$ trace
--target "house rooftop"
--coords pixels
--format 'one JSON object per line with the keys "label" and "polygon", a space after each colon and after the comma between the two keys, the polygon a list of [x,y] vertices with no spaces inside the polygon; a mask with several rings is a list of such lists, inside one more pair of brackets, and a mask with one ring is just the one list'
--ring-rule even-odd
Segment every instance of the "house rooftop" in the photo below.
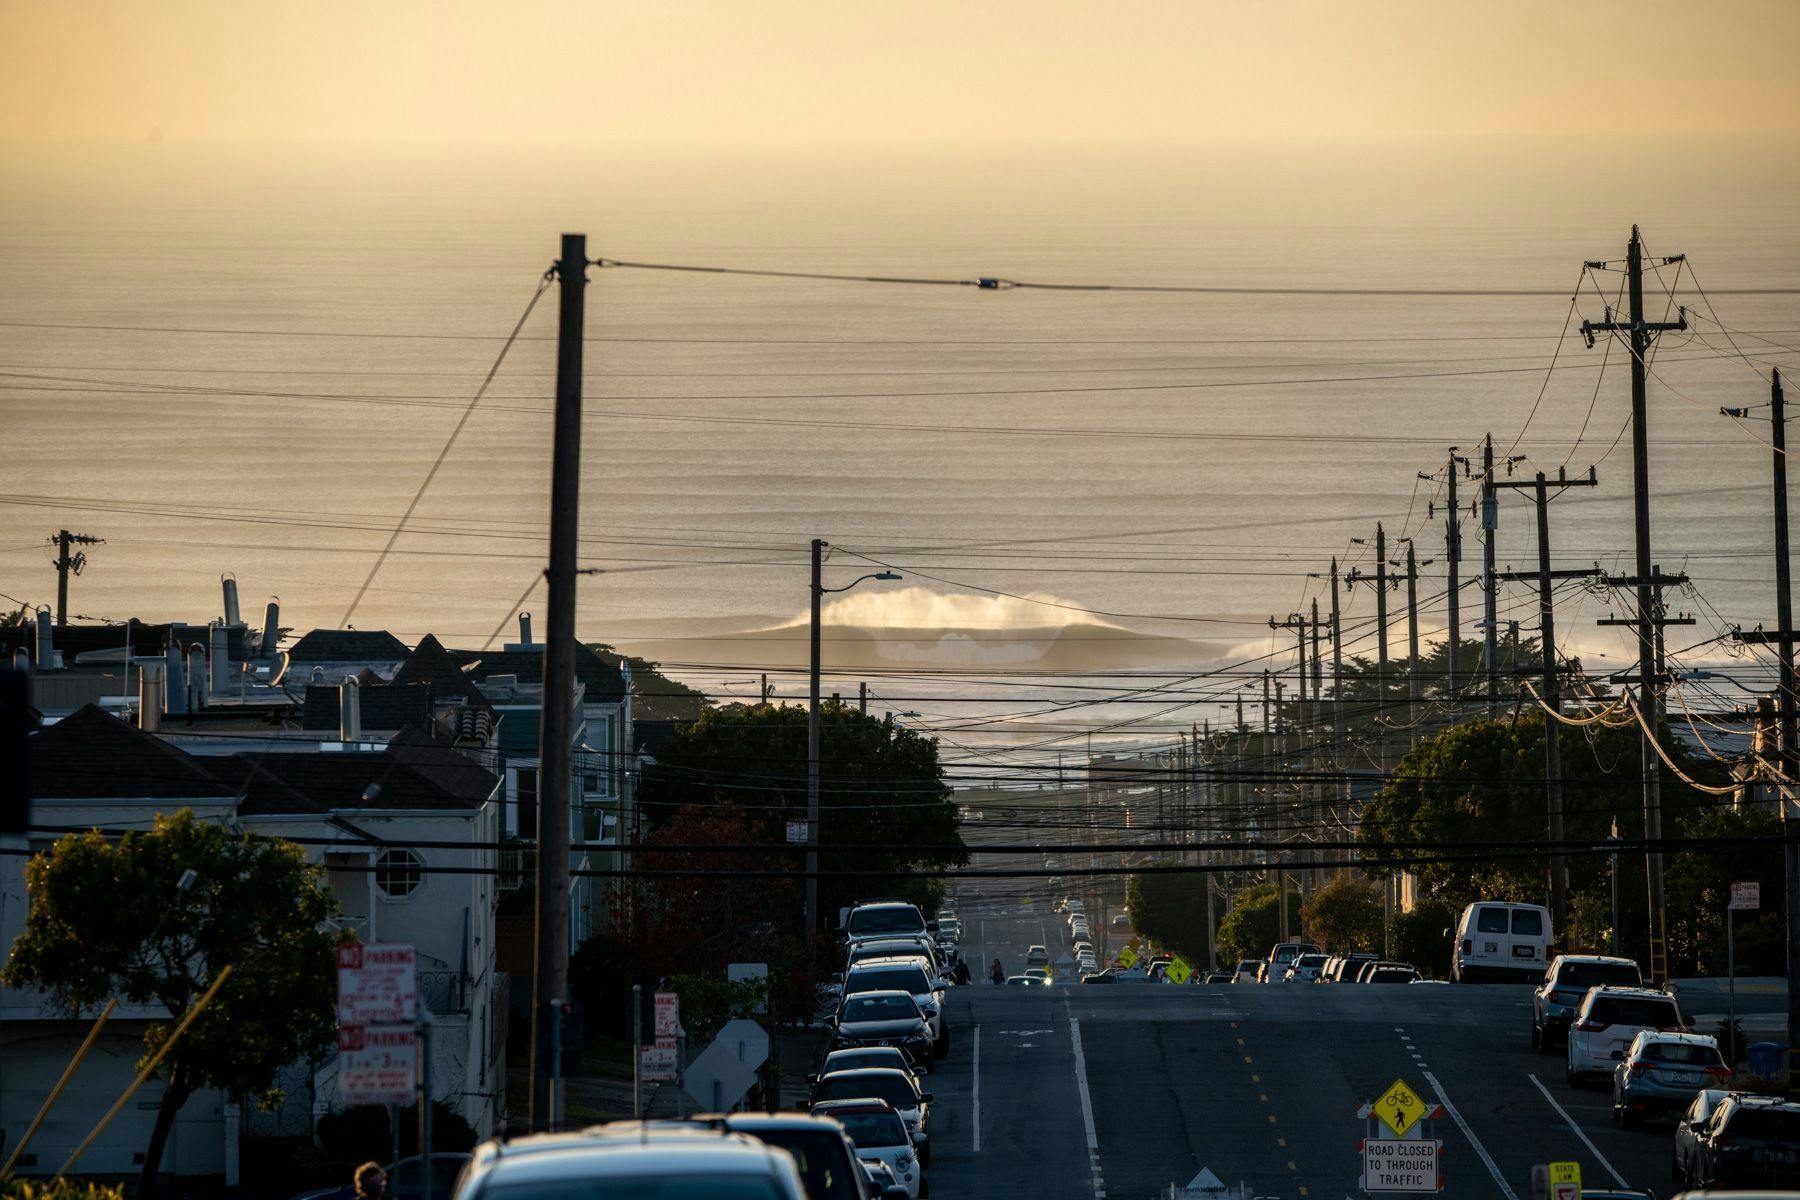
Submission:
{"label": "house rooftop", "polygon": [[[450,650],[449,654],[464,670],[468,678],[480,683],[496,675],[514,675],[521,684],[543,685],[544,655],[542,648],[535,647],[530,650],[511,650],[492,652]],[[577,681],[586,685],[586,703],[621,703],[625,695],[625,680],[617,667],[609,664],[590,648],[578,642],[575,647],[575,674]]]}
{"label": "house rooftop", "polygon": [[315,629],[304,635],[288,649],[289,661],[294,663],[329,662],[401,662],[411,653],[400,640],[385,630],[343,630]]}
{"label": "house rooftop", "polygon": [[[392,732],[408,727],[429,728],[433,720],[434,702],[433,687],[428,683],[400,684],[377,684],[361,685],[359,703],[362,730],[369,732]],[[336,731],[340,729],[341,693],[338,687],[323,685],[307,686],[302,714],[302,728],[311,731]]]}
{"label": "house rooftop", "polygon": [[183,799],[226,799],[236,794],[235,789],[212,774],[205,765],[181,750],[90,703],[33,736],[30,745],[32,794],[41,799],[114,798]]}

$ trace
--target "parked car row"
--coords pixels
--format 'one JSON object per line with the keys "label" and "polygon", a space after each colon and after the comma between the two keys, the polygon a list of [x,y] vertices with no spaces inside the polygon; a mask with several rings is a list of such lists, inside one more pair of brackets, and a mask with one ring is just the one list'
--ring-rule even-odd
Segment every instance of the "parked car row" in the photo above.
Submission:
{"label": "parked car row", "polygon": [[1237,983],[1363,983],[1404,984],[1423,981],[1422,975],[1412,964],[1385,960],[1370,952],[1357,951],[1342,955],[1329,955],[1313,944],[1304,942],[1284,942],[1276,944],[1265,959],[1239,959],[1233,970],[1219,974],[1217,981]]}

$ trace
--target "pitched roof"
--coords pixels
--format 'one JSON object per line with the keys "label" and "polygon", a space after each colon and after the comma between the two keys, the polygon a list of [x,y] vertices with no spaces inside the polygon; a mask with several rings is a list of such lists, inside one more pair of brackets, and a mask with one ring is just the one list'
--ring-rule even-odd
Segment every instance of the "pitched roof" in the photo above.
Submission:
{"label": "pitched roof", "polygon": [[403,732],[383,752],[268,752],[234,755],[218,760],[217,771],[243,787],[242,812],[248,815],[282,812],[324,812],[334,809],[476,809],[488,799],[499,778],[450,747],[409,743],[403,740],[422,736]]}
{"label": "pitched roof", "polygon": [[[527,651],[521,650],[494,652],[451,650],[450,655],[464,667],[468,678],[481,682],[494,675],[515,675],[521,683],[542,684],[544,668],[544,653],[540,647]],[[586,687],[586,702],[591,703],[617,703],[623,701],[625,693],[624,679],[617,667],[608,664],[589,647],[577,642],[575,648],[575,675]]]}
{"label": "pitched roof", "polygon": [[[112,652],[121,650],[127,642],[127,626],[121,624],[59,625],[53,629],[53,647],[62,653],[65,664],[73,664],[79,655],[92,652]],[[133,620],[130,625],[129,637],[133,655],[145,657],[164,654],[173,630],[183,644],[208,648],[208,626],[177,623],[147,623]],[[0,656],[10,658],[15,649],[24,648],[34,653],[37,633],[35,622],[0,630]],[[249,655],[246,626],[227,626],[227,653],[233,660],[242,661]]]}
{"label": "pitched roof", "polygon": [[484,704],[481,694],[459,663],[434,635],[428,634],[420,641],[395,674],[393,682],[397,684],[429,683],[433,689],[434,701],[445,703],[458,700],[473,704]]}
{"label": "pitched roof", "polygon": [[[434,702],[433,687],[428,683],[410,684],[368,684],[361,687],[359,703],[362,729],[372,732],[390,732],[412,726],[427,727],[432,721]],[[301,727],[306,730],[336,730],[340,728],[341,696],[339,688],[325,685],[309,685],[306,690]]]}
{"label": "pitched roof", "polygon": [[302,637],[288,649],[290,662],[398,662],[408,657],[409,652],[405,644],[385,630],[343,630],[315,629]]}
{"label": "pitched roof", "polygon": [[90,704],[32,736],[30,743],[32,794],[43,799],[181,799],[230,798],[236,789],[212,774],[202,760]]}

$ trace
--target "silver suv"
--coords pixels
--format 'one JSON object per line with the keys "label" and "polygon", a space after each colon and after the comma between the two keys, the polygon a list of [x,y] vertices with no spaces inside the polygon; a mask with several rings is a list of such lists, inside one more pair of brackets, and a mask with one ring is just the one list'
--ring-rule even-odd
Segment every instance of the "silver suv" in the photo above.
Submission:
{"label": "silver suv", "polygon": [[693,1123],[672,1130],[650,1129],[626,1139],[600,1131],[529,1136],[505,1142],[494,1140],[480,1144],[456,1186],[454,1200],[587,1200],[600,1194],[614,1200],[654,1197],[658,1200],[808,1200],[794,1157],[755,1138],[726,1131],[722,1125]]}

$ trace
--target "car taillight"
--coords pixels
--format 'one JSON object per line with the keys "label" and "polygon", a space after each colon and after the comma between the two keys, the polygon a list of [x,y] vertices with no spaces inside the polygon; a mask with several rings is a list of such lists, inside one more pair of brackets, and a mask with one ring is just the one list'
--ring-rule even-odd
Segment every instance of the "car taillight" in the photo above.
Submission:
{"label": "car taillight", "polygon": [[1722,1080],[1729,1079],[1732,1073],[1730,1068],[1723,1066],[1707,1067],[1703,1073],[1710,1078],[1716,1078]]}
{"label": "car taillight", "polygon": [[1461,943],[1461,951],[1466,954],[1472,953],[1472,940],[1464,938]]}
{"label": "car taillight", "polygon": [[1590,1019],[1575,1022],[1574,1028],[1579,1031],[1590,1033],[1600,1032],[1610,1027],[1610,1023]]}
{"label": "car taillight", "polygon": [[1636,1061],[1628,1063],[1628,1072],[1634,1076],[1640,1075],[1648,1071],[1652,1068],[1652,1064],[1647,1061]]}

